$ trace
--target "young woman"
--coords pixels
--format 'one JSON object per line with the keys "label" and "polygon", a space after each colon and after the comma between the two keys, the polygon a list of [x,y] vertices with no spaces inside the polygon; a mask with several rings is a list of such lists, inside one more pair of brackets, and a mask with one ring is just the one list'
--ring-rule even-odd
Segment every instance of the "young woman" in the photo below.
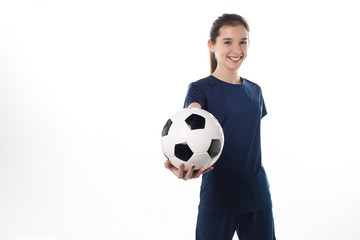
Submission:
{"label": "young woman", "polygon": [[249,27],[247,23],[241,16],[234,14],[224,14],[213,23],[208,44],[210,52],[211,75],[190,84],[187,93],[184,106],[190,108],[195,107],[204,109],[210,112],[218,119],[224,130],[225,142],[222,155],[213,167],[196,171],[191,168],[185,173],[183,164],[176,168],[168,160],[164,163],[166,168],[172,171],[178,178],[186,180],[193,178],[197,178],[202,175],[202,181],[199,208],[196,231],[196,240],[232,240],[235,230],[240,240],[275,240],[271,198],[266,174],[261,162],[260,129],[261,119],[267,114],[260,86],[238,75],[238,70],[247,56],[249,44]]}

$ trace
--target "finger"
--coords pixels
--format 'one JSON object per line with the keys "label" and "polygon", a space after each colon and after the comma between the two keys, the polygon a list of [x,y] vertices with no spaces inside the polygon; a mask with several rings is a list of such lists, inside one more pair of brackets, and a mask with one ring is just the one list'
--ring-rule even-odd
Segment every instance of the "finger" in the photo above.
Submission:
{"label": "finger", "polygon": [[194,178],[199,178],[203,172],[204,170],[204,169],[202,166],[200,169],[195,172],[194,173]]}
{"label": "finger", "polygon": [[178,168],[177,168],[168,160],[164,163],[165,167],[166,168],[171,171],[174,175],[178,176]]}
{"label": "finger", "polygon": [[169,169],[171,166],[169,159],[168,161],[167,159],[164,163],[165,168]]}
{"label": "finger", "polygon": [[184,178],[184,180],[186,180],[190,179],[193,175],[194,170],[195,166],[196,165],[191,165],[189,168],[189,169],[186,174]]}
{"label": "finger", "polygon": [[164,163],[165,168],[166,168],[173,172],[178,170],[177,169],[169,160],[165,160],[167,161]]}
{"label": "finger", "polygon": [[176,174],[179,179],[183,179],[184,177],[184,163],[180,163],[179,166],[179,168],[177,174]]}

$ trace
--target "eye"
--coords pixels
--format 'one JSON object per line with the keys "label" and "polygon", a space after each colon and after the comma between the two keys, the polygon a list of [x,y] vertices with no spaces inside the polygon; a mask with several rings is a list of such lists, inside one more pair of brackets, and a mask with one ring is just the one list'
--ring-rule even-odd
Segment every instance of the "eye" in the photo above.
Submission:
{"label": "eye", "polygon": [[231,41],[225,41],[224,44],[229,45],[231,44]]}
{"label": "eye", "polygon": [[241,46],[242,45],[246,45],[247,43],[247,41],[240,41]]}

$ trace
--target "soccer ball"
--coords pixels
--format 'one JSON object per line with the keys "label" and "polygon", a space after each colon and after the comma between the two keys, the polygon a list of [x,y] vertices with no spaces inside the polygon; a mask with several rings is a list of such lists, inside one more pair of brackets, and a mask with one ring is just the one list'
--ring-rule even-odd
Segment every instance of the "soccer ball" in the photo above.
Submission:
{"label": "soccer ball", "polygon": [[199,169],[202,167],[207,168],[213,165],[217,161],[221,154],[224,143],[224,134],[221,126],[215,117],[210,113],[202,109],[196,108],[186,108],[176,113],[168,120],[163,128],[161,142],[163,153],[170,161],[174,166],[178,167],[181,162],[185,163],[184,168],[186,172],[193,163],[195,166],[195,170]]}

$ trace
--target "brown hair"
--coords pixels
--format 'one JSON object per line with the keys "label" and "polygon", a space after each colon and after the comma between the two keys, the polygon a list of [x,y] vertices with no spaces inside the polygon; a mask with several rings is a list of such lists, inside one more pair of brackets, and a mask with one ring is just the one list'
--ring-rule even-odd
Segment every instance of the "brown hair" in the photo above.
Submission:
{"label": "brown hair", "polygon": [[[210,33],[210,40],[214,43],[216,42],[216,38],[220,35],[220,28],[225,25],[235,26],[239,25],[243,25],[247,30],[249,33],[249,26],[245,19],[241,16],[236,14],[222,14],[224,15],[218,17],[213,23]],[[217,66],[217,61],[214,53],[210,51],[210,74],[212,74],[215,70]]]}

